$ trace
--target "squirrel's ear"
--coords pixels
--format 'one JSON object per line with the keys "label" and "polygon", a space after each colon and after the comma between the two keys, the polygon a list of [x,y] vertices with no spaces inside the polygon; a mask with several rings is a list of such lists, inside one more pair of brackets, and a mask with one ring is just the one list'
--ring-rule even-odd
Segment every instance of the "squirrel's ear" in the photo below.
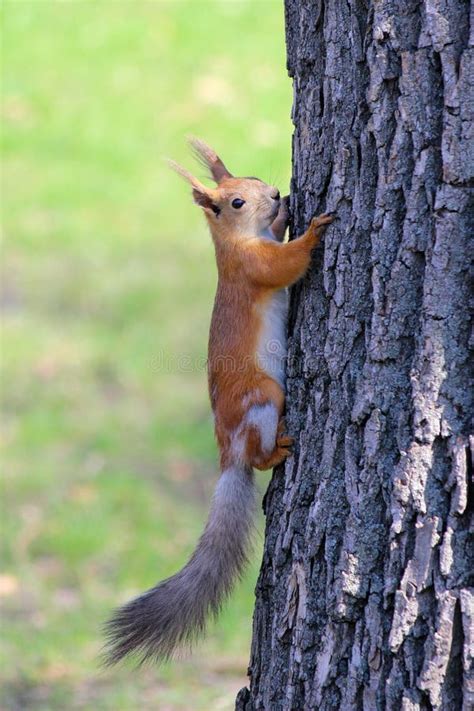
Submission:
{"label": "squirrel's ear", "polygon": [[189,142],[197,159],[202,164],[210,170],[211,176],[217,184],[224,178],[234,177],[227,169],[222,161],[215,152],[214,150],[201,140],[190,136]]}
{"label": "squirrel's ear", "polygon": [[206,211],[208,210],[212,211],[214,215],[218,216],[221,210],[213,200],[212,195],[210,191],[203,191],[193,188],[193,196],[194,202]]}
{"label": "squirrel's ear", "polygon": [[193,198],[195,203],[205,210],[210,210],[215,215],[219,214],[220,210],[217,205],[213,202],[213,195],[214,191],[207,188],[202,183],[183,167],[171,160],[168,161],[169,166],[189,183],[192,187]]}

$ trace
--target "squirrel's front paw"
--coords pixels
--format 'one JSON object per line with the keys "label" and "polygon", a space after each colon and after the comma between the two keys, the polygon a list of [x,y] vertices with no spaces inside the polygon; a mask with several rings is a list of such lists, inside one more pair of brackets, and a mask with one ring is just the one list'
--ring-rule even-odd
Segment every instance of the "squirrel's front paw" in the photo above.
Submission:
{"label": "squirrel's front paw", "polygon": [[323,232],[326,226],[333,222],[335,217],[334,213],[326,213],[313,218],[308,229],[307,233],[312,243],[313,247],[317,246],[319,243]]}
{"label": "squirrel's front paw", "polygon": [[335,213],[325,213],[313,218],[311,222],[311,228],[316,231],[325,226],[333,222],[335,218]]}
{"label": "squirrel's front paw", "polygon": [[290,212],[289,214],[290,197],[288,194],[281,199],[278,213],[277,218],[283,225],[288,228]]}

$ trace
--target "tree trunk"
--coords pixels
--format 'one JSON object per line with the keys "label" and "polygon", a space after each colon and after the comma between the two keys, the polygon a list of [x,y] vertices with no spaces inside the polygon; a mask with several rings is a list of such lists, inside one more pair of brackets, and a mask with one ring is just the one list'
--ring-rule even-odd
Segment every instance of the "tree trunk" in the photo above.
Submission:
{"label": "tree trunk", "polygon": [[264,556],[258,584],[250,668],[250,688],[239,692],[238,711],[443,710],[471,709],[474,702],[474,678],[469,676],[474,632],[472,548],[468,547],[470,477],[468,439],[468,235],[474,224],[469,179],[473,172],[472,120],[474,72],[472,49],[468,49],[469,3],[458,0],[286,0],[288,67],[294,82],[294,121],[292,203],[293,234],[301,233],[314,213],[335,210],[338,220],[327,230],[324,247],[315,253],[312,270],[291,294],[287,413],[288,431],[296,437],[295,456],[275,472],[264,502],[267,519]]}

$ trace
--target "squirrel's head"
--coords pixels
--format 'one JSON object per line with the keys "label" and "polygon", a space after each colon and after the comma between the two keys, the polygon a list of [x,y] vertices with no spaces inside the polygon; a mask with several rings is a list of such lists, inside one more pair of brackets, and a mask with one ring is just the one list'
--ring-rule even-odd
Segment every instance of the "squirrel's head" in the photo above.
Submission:
{"label": "squirrel's head", "polygon": [[276,217],[280,206],[280,194],[277,188],[267,184],[257,178],[251,177],[236,178],[229,172],[222,161],[212,149],[199,139],[191,139],[190,142],[198,159],[210,172],[210,176],[217,183],[217,188],[208,188],[184,168],[170,160],[170,166],[191,184],[194,201],[204,211],[214,236],[239,235],[256,235],[266,231]]}

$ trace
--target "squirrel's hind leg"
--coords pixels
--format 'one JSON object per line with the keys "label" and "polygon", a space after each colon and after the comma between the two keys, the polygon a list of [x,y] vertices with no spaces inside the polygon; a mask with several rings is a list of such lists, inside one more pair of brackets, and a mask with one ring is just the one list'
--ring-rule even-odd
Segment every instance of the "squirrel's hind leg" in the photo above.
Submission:
{"label": "squirrel's hind leg", "polygon": [[250,408],[246,417],[246,459],[249,465],[260,470],[267,470],[283,462],[291,453],[291,447],[294,439],[284,434],[284,420],[280,416],[277,408],[272,402],[259,405],[255,405]]}

